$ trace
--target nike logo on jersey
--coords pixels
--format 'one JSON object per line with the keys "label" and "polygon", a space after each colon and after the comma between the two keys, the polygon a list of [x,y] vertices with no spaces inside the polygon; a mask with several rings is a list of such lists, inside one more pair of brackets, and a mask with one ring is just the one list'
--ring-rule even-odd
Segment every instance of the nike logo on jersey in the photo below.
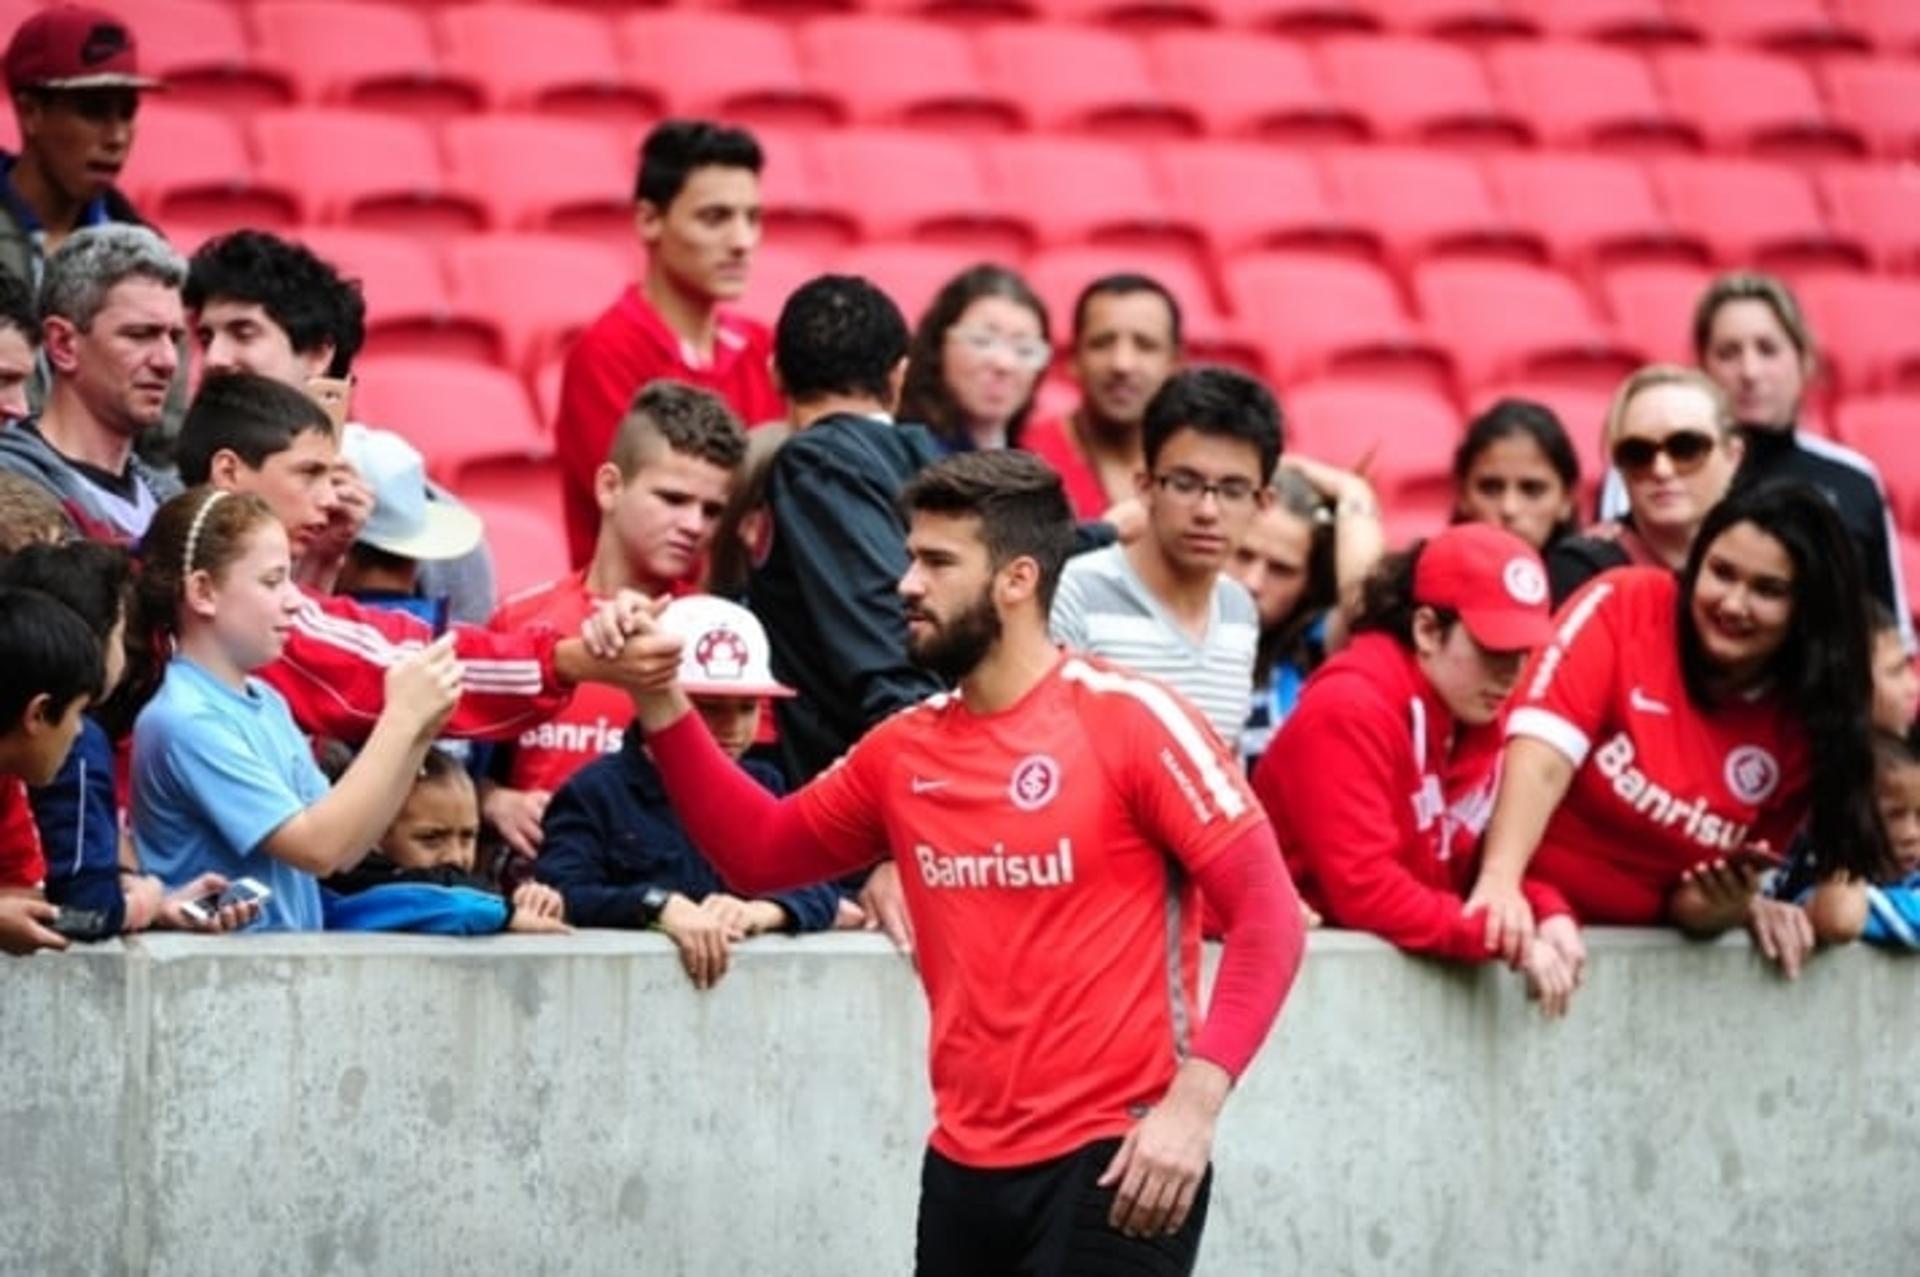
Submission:
{"label": "nike logo on jersey", "polygon": [[950,779],[938,778],[925,778],[915,775],[910,778],[910,789],[913,794],[919,795],[947,788],[951,783]]}
{"label": "nike logo on jersey", "polygon": [[1646,695],[1637,685],[1629,690],[1629,705],[1634,711],[1654,715],[1671,715],[1671,709],[1667,704]]}

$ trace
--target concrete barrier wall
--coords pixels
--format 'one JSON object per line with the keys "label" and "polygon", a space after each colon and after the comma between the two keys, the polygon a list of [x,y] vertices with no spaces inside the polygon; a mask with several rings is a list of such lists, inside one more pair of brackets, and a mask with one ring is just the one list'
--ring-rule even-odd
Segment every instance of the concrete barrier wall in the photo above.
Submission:
{"label": "concrete barrier wall", "polygon": [[[328,936],[151,939],[0,964],[0,1272],[11,1274],[892,1274],[910,1271],[918,1165],[929,1120],[920,993],[906,965],[870,935],[754,941],[718,990],[696,995],[661,937],[586,932],[569,939]],[[1821,956],[1798,984],[1783,984],[1738,939],[1700,946],[1663,933],[1596,933],[1589,982],[1569,1022],[1541,1024],[1507,972],[1449,970],[1346,933],[1319,934],[1278,1034],[1228,1106],[1217,1148],[1217,1191],[1201,1272],[1443,1274],[1910,1273],[1920,1266],[1920,966],[1862,949]]]}

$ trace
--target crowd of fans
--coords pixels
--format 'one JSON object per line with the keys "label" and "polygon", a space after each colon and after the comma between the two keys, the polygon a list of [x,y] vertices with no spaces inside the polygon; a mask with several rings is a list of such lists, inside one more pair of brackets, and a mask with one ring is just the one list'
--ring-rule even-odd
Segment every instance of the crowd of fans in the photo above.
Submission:
{"label": "crowd of fans", "polygon": [[[1824,942],[1920,943],[1920,681],[1884,495],[1865,461],[1796,428],[1816,357],[1812,333],[1787,287],[1757,273],[1723,276],[1701,297],[1692,335],[1697,367],[1649,365],[1621,382],[1606,418],[1601,508],[1583,518],[1579,454],[1546,406],[1505,399],[1470,423],[1455,454],[1452,526],[1394,547],[1368,476],[1287,452],[1284,404],[1247,373],[1184,363],[1178,299],[1142,274],[1088,280],[1061,341],[1082,397],[1064,416],[1036,416],[1036,391],[1056,349],[1044,305],[1015,271],[984,263],[949,281],[915,324],[867,280],[823,275],[794,291],[771,332],[725,309],[746,288],[759,235],[761,147],[739,128],[673,120],[645,139],[634,189],[646,267],[571,349],[555,421],[572,573],[500,601],[479,519],[432,482],[409,441],[351,417],[365,309],[357,285],[298,243],[243,229],[180,256],[111,186],[145,89],[129,34],[105,14],[53,9],[27,22],[5,55],[23,146],[0,170],[0,667],[0,946],[16,954],[148,929],[662,930],[702,989],[723,977],[731,947],[757,934],[872,925],[912,948],[898,866],[765,899],[733,893],[678,822],[633,716],[634,677],[616,617],[638,595],[675,598],[659,622],[685,639],[681,679],[725,753],[772,793],[808,782],[883,718],[944,689],[994,636],[989,601],[953,621],[937,650],[909,660],[901,489],[950,453],[1024,447],[1059,471],[1080,527],[1050,615],[1054,640],[1152,675],[1187,697],[1245,762],[1306,905],[1329,925],[1372,931],[1408,950],[1463,962],[1508,961],[1551,1014],[1565,1011],[1585,978],[1584,925],[1672,925],[1702,936],[1744,927],[1789,976]],[[120,33],[104,60],[81,48],[105,24]]]}

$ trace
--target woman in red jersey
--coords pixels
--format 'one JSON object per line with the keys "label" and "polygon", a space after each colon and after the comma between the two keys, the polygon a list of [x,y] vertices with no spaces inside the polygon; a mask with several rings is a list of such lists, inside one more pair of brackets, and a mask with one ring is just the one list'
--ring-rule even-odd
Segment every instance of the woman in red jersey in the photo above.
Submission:
{"label": "woman in red jersey", "polygon": [[[1386,560],[1368,580],[1353,640],[1310,679],[1296,708],[1253,773],[1253,786],[1275,826],[1290,869],[1304,898],[1337,926],[1371,931],[1410,951],[1469,962],[1497,956],[1486,944],[1484,920],[1464,910],[1500,762],[1498,720],[1529,653],[1551,635],[1545,573],[1536,551],[1517,535],[1487,523],[1463,523]],[[1528,980],[1550,1014],[1563,1009],[1583,954],[1576,925],[1556,892],[1527,883],[1525,895],[1541,922],[1542,942],[1529,950]]]}
{"label": "woman in red jersey", "polygon": [[1751,915],[1758,870],[1804,823],[1830,861],[1818,870],[1866,875],[1879,868],[1887,846],[1874,812],[1869,724],[1871,685],[1865,594],[1857,552],[1829,502],[1813,488],[1788,482],[1737,491],[1707,516],[1680,577],[1660,568],[1627,568],[1603,574],[1568,602],[1553,643],[1534,659],[1509,719],[1504,771],[1471,906],[1488,905],[1488,940],[1512,956],[1525,951],[1533,929],[1533,910],[1520,889],[1522,873],[1558,887],[1584,922],[1624,925],[1673,924],[1706,936],[1743,924]]}

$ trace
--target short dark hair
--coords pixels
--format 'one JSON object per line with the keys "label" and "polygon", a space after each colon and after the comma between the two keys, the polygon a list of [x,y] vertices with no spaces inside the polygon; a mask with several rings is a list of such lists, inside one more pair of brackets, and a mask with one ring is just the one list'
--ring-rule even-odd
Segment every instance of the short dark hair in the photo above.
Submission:
{"label": "short dark hair", "polygon": [[18,330],[30,345],[37,346],[41,343],[42,333],[36,296],[33,290],[22,279],[10,272],[0,272],[0,328],[10,327]]}
{"label": "short dark hair", "polygon": [[1150,400],[1144,414],[1142,435],[1145,464],[1150,471],[1166,442],[1181,430],[1190,429],[1205,435],[1237,439],[1255,446],[1260,456],[1260,483],[1269,483],[1284,445],[1281,410],[1273,394],[1258,380],[1237,370],[1221,367],[1196,367],[1173,374]]}
{"label": "short dark hair", "polygon": [[[1042,340],[1050,342],[1049,317],[1043,302],[1021,275],[999,264],[980,263],[965,270],[946,283],[929,304],[913,331],[899,411],[901,419],[923,424],[948,443],[957,443],[966,436],[966,427],[945,376],[944,359],[947,333],[976,301],[989,297],[1000,297],[1028,309],[1036,318]],[[1033,391],[1006,424],[1006,443],[1017,448],[1041,381],[1036,376]]]}
{"label": "short dark hair", "polygon": [[745,429],[723,399],[710,391],[665,378],[651,381],[637,393],[611,444],[608,460],[627,479],[659,457],[659,445],[730,471],[738,468],[746,453]]}
{"label": "short dark hair", "polygon": [[646,201],[663,210],[677,198],[694,169],[710,166],[744,169],[758,175],[764,167],[764,153],[752,134],[743,129],[695,119],[668,119],[653,128],[641,144],[635,187],[635,201]]}
{"label": "short dark hair", "polygon": [[861,276],[827,274],[808,281],[789,296],[777,320],[774,337],[774,363],[786,395],[792,402],[801,403],[831,395],[860,395],[888,404],[893,371],[907,352],[909,337],[905,319],[890,296]]}
{"label": "short dark hair", "polygon": [[364,342],[366,305],[359,282],[347,279],[305,246],[258,230],[241,230],[212,239],[198,249],[189,261],[182,303],[194,311],[217,299],[259,304],[271,320],[285,332],[294,351],[308,354],[331,341],[334,353],[327,374],[345,377]]}
{"label": "short dark hair", "polygon": [[903,512],[978,517],[991,564],[996,570],[1018,557],[1033,557],[1039,569],[1039,601],[1043,611],[1050,609],[1059,578],[1074,543],[1074,520],[1060,477],[1047,463],[1024,451],[1009,449],[956,454],[925,469],[907,484],[898,501]]}
{"label": "short dark hair", "polygon": [[[1472,419],[1453,456],[1452,471],[1456,503],[1462,495],[1470,471],[1480,455],[1499,442],[1518,437],[1528,438],[1537,446],[1571,498],[1577,498],[1580,478],[1580,462],[1563,424],[1550,408],[1534,401],[1517,398],[1502,398]],[[1559,522],[1550,534],[1549,544],[1575,531],[1574,518],[1570,517]]]}
{"label": "short dark hair", "polygon": [[1085,330],[1087,310],[1093,299],[1104,296],[1122,296],[1146,292],[1158,296],[1166,305],[1170,320],[1170,337],[1175,351],[1183,346],[1183,314],[1177,299],[1165,285],[1144,274],[1122,272],[1099,277],[1084,287],[1076,299],[1073,312],[1073,339],[1076,346]]}
{"label": "short dark hair", "polygon": [[54,716],[63,716],[77,698],[97,696],[104,680],[104,662],[100,645],[82,618],[63,602],[40,591],[0,586],[0,667],[7,670],[7,678],[0,681],[0,733],[10,733],[20,725],[25,711],[34,698],[45,693]]}
{"label": "short dark hair", "polygon": [[65,542],[33,544],[0,561],[0,587],[35,590],[61,601],[87,624],[97,642],[104,645],[118,623],[128,615],[132,582],[131,560],[125,549],[86,539]]}
{"label": "short dark hair", "polygon": [[214,454],[231,449],[250,468],[258,469],[270,457],[291,447],[296,437],[314,431],[333,434],[333,423],[323,408],[301,390],[260,374],[238,372],[204,379],[186,413],[178,439],[176,455],[180,477],[189,486],[207,483]]}

